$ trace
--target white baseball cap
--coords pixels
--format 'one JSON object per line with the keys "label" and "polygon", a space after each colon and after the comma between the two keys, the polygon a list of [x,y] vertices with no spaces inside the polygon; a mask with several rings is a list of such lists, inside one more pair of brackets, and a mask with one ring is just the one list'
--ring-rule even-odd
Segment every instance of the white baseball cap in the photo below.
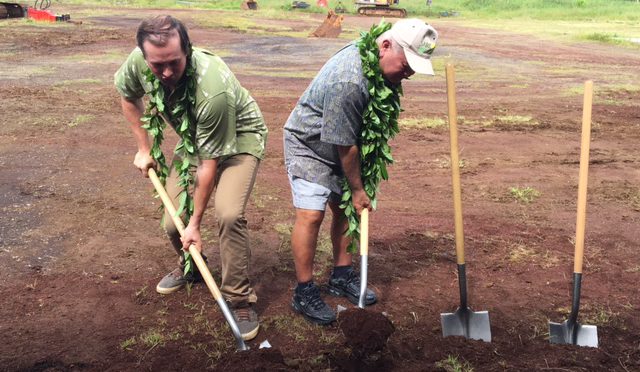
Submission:
{"label": "white baseball cap", "polygon": [[419,19],[407,19],[396,22],[391,29],[391,37],[403,48],[409,66],[417,73],[434,75],[433,67],[430,58],[435,48],[438,35],[437,31],[431,26]]}

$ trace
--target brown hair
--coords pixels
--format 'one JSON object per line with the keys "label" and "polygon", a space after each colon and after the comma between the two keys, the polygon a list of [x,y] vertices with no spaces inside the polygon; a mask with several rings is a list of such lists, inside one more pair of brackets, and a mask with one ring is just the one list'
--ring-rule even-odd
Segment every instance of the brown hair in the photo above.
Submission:
{"label": "brown hair", "polygon": [[148,41],[154,45],[159,46],[163,46],[167,44],[168,39],[177,33],[180,38],[181,48],[185,55],[189,56],[191,52],[191,44],[187,30],[183,23],[177,19],[169,15],[146,19],[142,21],[138,28],[136,36],[137,44],[145,56],[145,51],[143,47],[144,42]]}

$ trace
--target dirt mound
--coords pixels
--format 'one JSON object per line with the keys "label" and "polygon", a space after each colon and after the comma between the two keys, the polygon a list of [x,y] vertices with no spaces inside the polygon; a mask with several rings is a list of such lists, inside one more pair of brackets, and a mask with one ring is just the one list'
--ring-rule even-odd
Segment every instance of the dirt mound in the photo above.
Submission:
{"label": "dirt mound", "polygon": [[352,348],[353,356],[362,357],[381,351],[386,345],[388,339],[395,330],[393,325],[389,319],[381,313],[357,308],[354,308],[341,312],[338,319],[340,327],[346,338],[347,345]]}
{"label": "dirt mound", "polygon": [[345,344],[351,349],[337,350],[331,360],[337,370],[346,371],[380,371],[389,370],[394,364],[385,352],[388,339],[396,329],[388,318],[381,313],[357,308],[353,308],[341,312],[338,317],[338,324],[346,339]]}
{"label": "dirt mound", "polygon": [[285,364],[282,353],[276,349],[260,349],[258,350],[251,350],[244,352],[237,352],[226,356],[221,359],[218,365],[221,370],[229,372],[236,371],[248,372],[267,371],[288,371],[293,370]]}

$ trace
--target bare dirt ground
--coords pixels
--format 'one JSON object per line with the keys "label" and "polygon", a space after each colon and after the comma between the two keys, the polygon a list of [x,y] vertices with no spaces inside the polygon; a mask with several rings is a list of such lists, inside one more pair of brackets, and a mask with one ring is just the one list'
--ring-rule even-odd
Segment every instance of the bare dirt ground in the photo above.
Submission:
{"label": "bare dirt ground", "polygon": [[[96,11],[80,25],[45,26],[15,22],[0,29],[0,297],[0,371],[241,370],[453,370],[455,360],[477,371],[640,371],[640,298],[637,284],[640,279],[640,155],[637,149],[640,127],[640,50],[600,44],[547,40],[521,34],[467,28],[460,22],[432,20],[442,37],[436,55],[437,77],[412,79],[404,84],[403,123],[433,123],[447,118],[443,61],[453,61],[457,70],[463,198],[469,301],[474,310],[488,310],[493,338],[491,343],[441,336],[439,313],[455,311],[459,300],[454,248],[448,128],[405,127],[392,143],[396,162],[390,170],[390,180],[382,185],[378,211],[372,213],[369,282],[381,298],[369,311],[386,314],[391,323],[365,321],[361,334],[340,323],[325,328],[309,325],[290,309],[290,297],[295,281],[288,243],[293,215],[282,156],[281,129],[295,102],[325,60],[348,40],[297,38],[202,27],[191,16],[224,17],[217,12],[172,11],[190,26],[194,44],[219,52],[261,106],[270,130],[268,149],[248,211],[253,244],[252,275],[258,294],[262,328],[248,353],[234,353],[235,343],[221,313],[203,284],[167,297],[154,293],[155,284],[176,262],[159,225],[158,201],[153,198],[151,183],[131,167],[135,146],[120,111],[118,97],[112,86],[112,75],[134,45],[134,32],[139,20],[159,10]],[[581,86],[587,78],[595,81],[585,258],[580,323],[598,326],[599,349],[548,343],[548,321],[565,321],[570,308],[582,107]],[[323,15],[309,19],[261,20],[263,25],[307,32],[318,26]],[[210,267],[218,278],[216,227],[209,217],[205,235]],[[317,280],[325,283],[331,266],[325,230],[317,260]],[[378,325],[392,333],[385,345],[374,348],[357,344]],[[529,203],[516,200],[509,189],[527,187],[537,190],[540,197]],[[376,19],[346,17],[345,28],[367,29]],[[326,297],[331,305],[353,308],[346,300]],[[274,348],[257,350],[266,339]]]}

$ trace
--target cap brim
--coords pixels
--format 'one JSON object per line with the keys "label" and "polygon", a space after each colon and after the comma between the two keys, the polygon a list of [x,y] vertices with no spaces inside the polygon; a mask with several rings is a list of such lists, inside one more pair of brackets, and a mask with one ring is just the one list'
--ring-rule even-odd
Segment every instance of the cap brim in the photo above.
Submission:
{"label": "cap brim", "polygon": [[433,67],[430,59],[424,58],[419,56],[412,51],[408,49],[404,49],[406,58],[409,65],[413,71],[417,73],[430,75],[434,75]]}

